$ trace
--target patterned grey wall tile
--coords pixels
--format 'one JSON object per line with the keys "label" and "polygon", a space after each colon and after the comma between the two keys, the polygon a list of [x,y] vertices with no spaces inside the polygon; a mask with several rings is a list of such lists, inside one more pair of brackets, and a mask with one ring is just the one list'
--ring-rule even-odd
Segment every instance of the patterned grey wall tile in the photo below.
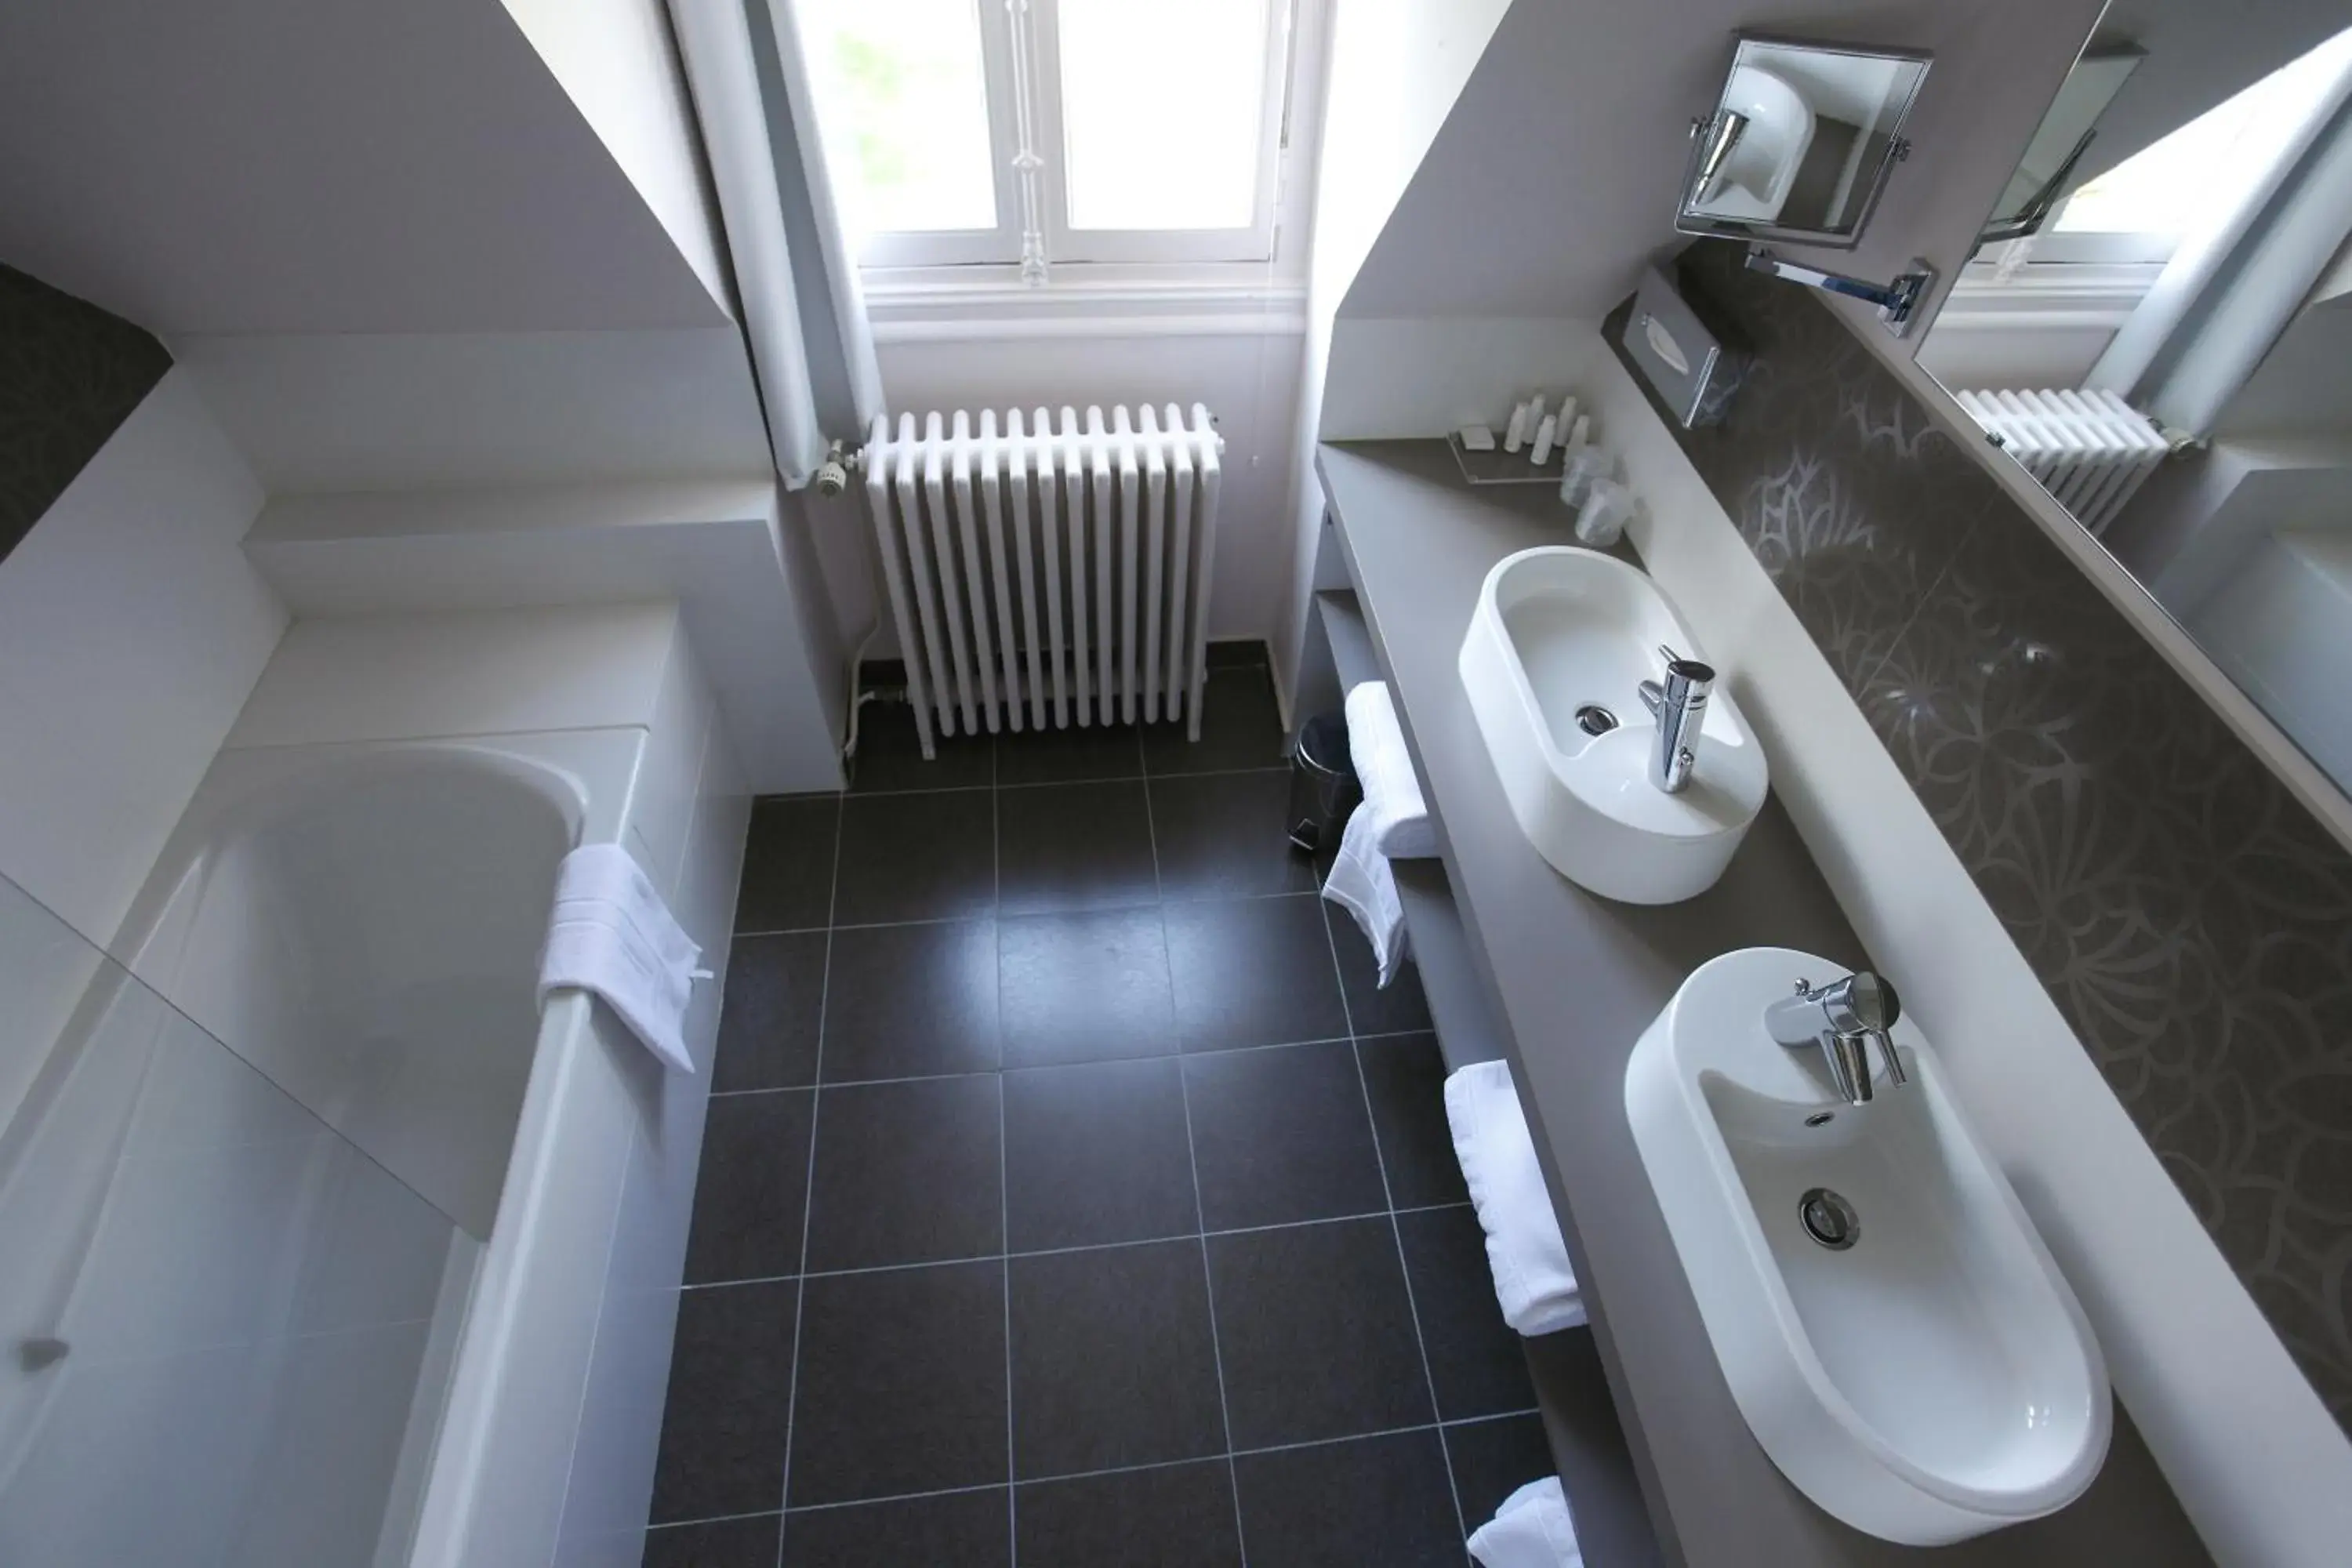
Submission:
{"label": "patterned grey wall tile", "polygon": [[0,263],[0,558],[5,557],[170,366],[170,356],[149,332]]}
{"label": "patterned grey wall tile", "polygon": [[1743,272],[1730,247],[1699,246],[1685,257],[1684,279],[1750,338],[1761,361],[1725,430],[1683,434],[1684,447],[1851,689],[1870,721],[2154,1151],[2340,1422],[2352,1431],[2352,855],[2347,856],[2032,520],[1949,441],[1925,427],[1927,412],[1808,294]]}

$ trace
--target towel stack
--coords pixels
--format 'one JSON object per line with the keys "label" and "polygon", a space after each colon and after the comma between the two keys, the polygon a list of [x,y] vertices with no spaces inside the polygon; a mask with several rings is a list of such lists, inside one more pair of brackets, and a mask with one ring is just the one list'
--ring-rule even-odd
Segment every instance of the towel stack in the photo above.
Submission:
{"label": "towel stack", "polygon": [[1434,834],[1387,686],[1381,682],[1363,682],[1349,691],[1345,705],[1350,757],[1364,795],[1344,828],[1339,848],[1324,889],[1324,896],[1349,911],[1364,931],[1379,964],[1379,986],[1388,986],[1400,967],[1406,946],[1402,915],[1389,862],[1393,858],[1425,858],[1437,853]]}
{"label": "towel stack", "polygon": [[694,980],[709,975],[696,967],[701,950],[685,932],[629,852],[615,843],[576,847],[562,862],[547,941],[541,955],[538,998],[542,1007],[551,991],[567,986],[585,990],[602,998],[652,1053],[671,1068],[691,1074],[695,1068],[682,1033]]}
{"label": "towel stack", "polygon": [[1444,1092],[1454,1148],[1480,1224],[1486,1234],[1490,1269],[1504,1319],[1520,1335],[1535,1336],[1585,1323],[1587,1315],[1542,1175],[1507,1062],[1496,1060],[1465,1066],[1447,1078]]}
{"label": "towel stack", "polygon": [[1484,1568],[1581,1568],[1582,1557],[1559,1479],[1555,1476],[1520,1487],[1501,1505],[1493,1520],[1475,1531],[1467,1542],[1471,1555]]}

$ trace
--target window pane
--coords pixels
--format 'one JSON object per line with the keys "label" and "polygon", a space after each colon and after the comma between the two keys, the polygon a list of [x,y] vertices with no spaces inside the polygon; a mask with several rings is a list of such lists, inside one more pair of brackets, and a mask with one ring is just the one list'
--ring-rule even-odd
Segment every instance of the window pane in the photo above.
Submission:
{"label": "window pane", "polygon": [[1058,16],[1068,216],[1073,229],[1231,229],[1249,227],[1255,221],[1265,66],[1267,0],[1061,0]]}
{"label": "window pane", "polygon": [[797,0],[825,135],[828,160],[855,222],[867,232],[990,230],[997,221],[982,39],[975,0]]}

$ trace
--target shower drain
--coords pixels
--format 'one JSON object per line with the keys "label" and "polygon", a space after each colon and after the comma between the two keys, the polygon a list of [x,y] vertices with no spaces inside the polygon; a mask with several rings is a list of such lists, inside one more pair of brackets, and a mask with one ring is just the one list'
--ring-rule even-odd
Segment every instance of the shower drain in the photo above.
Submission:
{"label": "shower drain", "polygon": [[1800,1199],[1800,1219],[1808,1234],[1818,1244],[1835,1252],[1853,1247],[1860,1235],[1859,1215],[1853,1207],[1843,1195],[1823,1186],[1807,1190]]}
{"label": "shower drain", "polygon": [[1619,727],[1620,721],[1609,709],[1597,703],[1586,703],[1576,709],[1573,717],[1577,726],[1589,735],[1597,737],[1607,733]]}

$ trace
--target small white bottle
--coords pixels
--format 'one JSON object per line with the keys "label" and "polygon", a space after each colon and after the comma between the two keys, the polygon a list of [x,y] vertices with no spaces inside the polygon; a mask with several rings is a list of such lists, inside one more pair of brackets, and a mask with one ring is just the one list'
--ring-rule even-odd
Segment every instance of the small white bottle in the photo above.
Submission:
{"label": "small white bottle", "polygon": [[1545,415],[1538,427],[1530,457],[1531,464],[1539,467],[1547,462],[1554,447],[1558,432],[1557,421],[1554,416]]}
{"label": "small white bottle", "polygon": [[1589,415],[1578,415],[1575,419],[1567,439],[1566,445],[1572,449],[1580,449],[1591,444],[1591,418]]}
{"label": "small white bottle", "polygon": [[1507,453],[1515,454],[1521,450],[1527,440],[1529,429],[1529,405],[1521,402],[1516,406],[1507,427],[1504,442],[1504,450]]}

